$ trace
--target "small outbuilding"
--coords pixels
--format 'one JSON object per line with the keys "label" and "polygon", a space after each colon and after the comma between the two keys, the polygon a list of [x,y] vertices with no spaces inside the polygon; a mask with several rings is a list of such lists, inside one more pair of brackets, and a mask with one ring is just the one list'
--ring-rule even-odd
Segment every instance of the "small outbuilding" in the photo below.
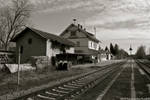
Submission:
{"label": "small outbuilding", "polygon": [[32,28],[27,27],[11,41],[16,42],[16,60],[17,62],[19,51],[20,48],[21,58],[21,63],[25,63],[28,62],[31,56],[46,56],[50,59],[48,60],[51,61],[51,58],[56,56],[56,54],[67,53],[74,53],[74,43],[66,39],[56,35],[49,33],[45,32]]}
{"label": "small outbuilding", "polygon": [[113,57],[113,56],[108,49],[107,51],[102,49],[100,51],[100,55],[101,61],[111,60]]}

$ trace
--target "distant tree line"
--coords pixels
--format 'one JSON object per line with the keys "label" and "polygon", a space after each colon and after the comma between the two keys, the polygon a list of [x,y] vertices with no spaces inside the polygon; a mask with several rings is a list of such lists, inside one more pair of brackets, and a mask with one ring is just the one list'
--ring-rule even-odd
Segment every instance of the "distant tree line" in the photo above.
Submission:
{"label": "distant tree line", "polygon": [[128,57],[128,53],[124,50],[119,48],[118,44],[114,44],[114,46],[111,42],[110,45],[109,50],[107,46],[105,47],[105,51],[109,51],[113,56],[115,56],[116,59],[120,59]]}
{"label": "distant tree line", "polygon": [[145,47],[146,46],[140,46],[137,50],[136,55],[135,53],[135,58],[138,59],[142,59],[146,58]]}

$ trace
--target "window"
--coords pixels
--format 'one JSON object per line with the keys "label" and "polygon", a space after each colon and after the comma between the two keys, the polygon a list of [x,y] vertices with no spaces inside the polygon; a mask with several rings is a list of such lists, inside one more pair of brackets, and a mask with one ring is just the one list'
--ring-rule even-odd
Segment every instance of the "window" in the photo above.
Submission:
{"label": "window", "polygon": [[30,37],[28,40],[28,44],[32,44],[32,39]]}
{"label": "window", "polygon": [[20,49],[20,53],[23,54],[23,46],[21,46]]}
{"label": "window", "polygon": [[76,44],[78,45],[76,46],[80,46],[80,42],[78,40]]}
{"label": "window", "polygon": [[76,31],[71,31],[71,36],[76,36]]}

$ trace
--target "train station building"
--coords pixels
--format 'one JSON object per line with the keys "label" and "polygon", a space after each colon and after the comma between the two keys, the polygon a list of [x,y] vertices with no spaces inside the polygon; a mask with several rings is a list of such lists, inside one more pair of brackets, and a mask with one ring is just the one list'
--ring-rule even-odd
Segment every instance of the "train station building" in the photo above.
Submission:
{"label": "train station building", "polygon": [[47,56],[49,59],[50,60],[52,56],[56,56],[56,54],[60,54],[65,52],[66,53],[74,53],[74,43],[66,39],[62,38],[59,36],[49,33],[45,32],[32,28],[27,27],[11,41],[16,42],[16,55],[17,59],[16,60],[18,59],[18,55],[19,49],[20,47],[21,59],[21,63],[24,63],[28,62],[31,56]]}
{"label": "train station building", "polygon": [[83,29],[83,26],[79,24],[78,25],[74,24],[70,24],[60,35],[62,37],[67,39],[71,41],[75,44],[75,54],[79,56],[77,56],[78,59],[77,60],[85,62],[91,62],[95,59],[97,59],[97,62],[99,62],[100,58],[100,53],[99,48],[100,50],[100,44],[101,42],[97,39],[95,35],[89,32],[88,33],[84,27]]}
{"label": "train station building", "polygon": [[20,47],[21,57],[21,63],[25,63],[29,61],[30,57],[35,56],[47,56],[50,61],[52,57],[56,57],[59,60],[65,60],[70,61],[74,64],[83,63],[88,63],[99,62],[102,60],[101,57],[102,56],[100,48],[101,41],[98,40],[95,35],[89,32],[88,33],[84,27],[83,29],[83,26],[79,24],[78,25],[74,24],[70,24],[59,36],[49,33],[45,32],[32,28],[27,27],[11,41],[16,42],[16,57],[17,57],[16,61],[17,63],[19,49]]}

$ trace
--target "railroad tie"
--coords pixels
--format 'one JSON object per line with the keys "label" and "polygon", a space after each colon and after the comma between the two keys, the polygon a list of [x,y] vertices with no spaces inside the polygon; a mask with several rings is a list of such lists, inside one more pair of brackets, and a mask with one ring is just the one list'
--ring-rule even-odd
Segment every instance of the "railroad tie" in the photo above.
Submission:
{"label": "railroad tie", "polygon": [[42,94],[38,94],[37,97],[44,99],[52,100],[56,100],[56,98],[49,97],[41,95]]}
{"label": "railroad tie", "polygon": [[45,93],[50,95],[57,96],[63,96],[63,95],[50,92],[46,91]]}
{"label": "railroad tie", "polygon": [[69,83],[68,85],[71,85],[79,87],[84,86],[82,85]]}
{"label": "railroad tie", "polygon": [[62,87],[59,86],[58,88],[64,90],[68,90],[73,91],[74,89]]}
{"label": "railroad tie", "polygon": [[64,87],[75,89],[79,88],[79,87],[71,85],[64,85]]}
{"label": "railroad tie", "polygon": [[63,91],[56,89],[51,89],[54,91],[59,93],[63,93],[68,94],[70,92]]}
{"label": "railroad tie", "polygon": [[80,82],[72,82],[73,84],[84,85],[86,83]]}

